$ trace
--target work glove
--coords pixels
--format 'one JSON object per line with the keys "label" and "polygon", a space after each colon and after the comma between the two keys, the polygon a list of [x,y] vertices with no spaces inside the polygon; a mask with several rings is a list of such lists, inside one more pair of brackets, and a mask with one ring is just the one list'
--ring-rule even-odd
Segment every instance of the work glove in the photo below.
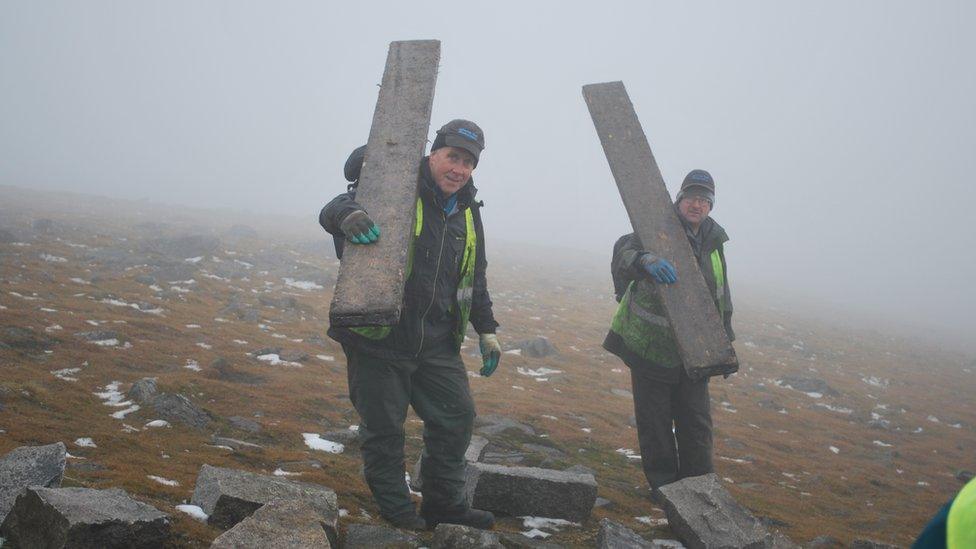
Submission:
{"label": "work glove", "polygon": [[649,253],[645,253],[639,260],[644,270],[657,282],[663,284],[670,284],[676,282],[677,276],[674,266],[667,260]]}
{"label": "work glove", "polygon": [[340,224],[340,230],[346,235],[347,239],[356,244],[370,244],[376,242],[380,236],[380,229],[372,220],[364,210],[355,210],[347,215]]}
{"label": "work glove", "polygon": [[480,334],[480,340],[479,344],[483,362],[483,367],[480,371],[480,374],[485,377],[489,377],[496,369],[500,360],[501,350],[496,334],[490,333]]}

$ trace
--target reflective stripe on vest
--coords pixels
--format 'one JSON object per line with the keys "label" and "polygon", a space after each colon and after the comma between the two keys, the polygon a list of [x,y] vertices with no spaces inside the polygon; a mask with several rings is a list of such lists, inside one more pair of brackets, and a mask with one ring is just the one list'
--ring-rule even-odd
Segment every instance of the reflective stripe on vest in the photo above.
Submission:
{"label": "reflective stripe on vest", "polygon": [[720,316],[724,318],[725,309],[724,302],[724,269],[719,251],[717,249],[712,252],[710,257],[713,271],[713,275],[716,283],[716,294]]}
{"label": "reflective stripe on vest", "polygon": [[[457,298],[459,313],[458,325],[455,334],[456,344],[460,345],[463,340],[467,322],[469,318],[473,294],[473,285],[476,257],[477,237],[474,225],[472,208],[464,208],[466,235],[466,241],[460,268],[460,281],[458,287]],[[405,275],[405,279],[409,279],[412,273],[413,259],[413,243],[422,233],[424,210],[422,200],[418,197],[416,205],[414,234],[410,244]],[[386,338],[392,331],[392,326],[350,327],[353,332],[370,339],[378,340]]]}

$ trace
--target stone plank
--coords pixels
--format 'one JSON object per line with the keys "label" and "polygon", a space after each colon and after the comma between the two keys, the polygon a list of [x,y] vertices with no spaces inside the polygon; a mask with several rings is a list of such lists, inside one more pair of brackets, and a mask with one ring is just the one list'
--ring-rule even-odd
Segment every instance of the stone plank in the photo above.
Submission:
{"label": "stone plank", "polygon": [[690,549],[715,549],[719,548],[754,549],[773,547],[776,541],[758,519],[736,502],[724,488],[714,473],[688,478],[658,488],[664,499],[664,506],[671,531]]}
{"label": "stone plank", "polygon": [[152,506],[132,499],[125,491],[118,489],[98,490],[87,488],[53,488],[29,487],[22,492],[0,528],[0,534],[16,547],[126,548],[161,547],[169,540],[170,524],[167,515]]}
{"label": "stone plank", "polygon": [[367,149],[356,198],[382,230],[379,242],[368,246],[345,246],[330,312],[330,324],[338,326],[396,325],[401,311],[407,257],[414,222],[418,172],[427,139],[440,53],[440,42],[435,40],[391,42],[367,145]]}
{"label": "stone plank", "polygon": [[334,491],[324,486],[238,470],[215,467],[205,464],[200,469],[191,501],[209,515],[208,523],[222,529],[229,529],[252,514],[262,506],[276,499],[294,499],[306,502],[319,513],[320,519],[331,539],[336,540],[338,517],[337,497]]}
{"label": "stone plank", "polygon": [[254,547],[282,549],[329,548],[335,546],[328,536],[325,527],[320,523],[321,518],[318,512],[306,502],[299,500],[276,499],[263,506],[233,527],[216,538],[211,545],[211,549],[234,549],[246,547]]}
{"label": "stone plank", "polygon": [[695,379],[738,371],[738,363],[735,353],[696,260],[654,157],[630,99],[622,82],[610,82],[583,86],[583,94],[633,227],[645,247],[673,262],[678,273],[678,282],[670,285],[650,285],[661,297],[675,337],[684,366],[689,376]]}
{"label": "stone plank", "polygon": [[66,460],[66,447],[61,441],[50,445],[17,447],[0,459],[0,522],[2,522],[12,507],[19,493],[28,486],[38,486],[51,488],[61,486]]}
{"label": "stone plank", "polygon": [[[486,438],[476,435],[472,435],[467,449],[465,453],[465,462],[468,463],[476,462],[480,460],[489,442]],[[411,489],[418,492],[422,490],[422,473],[423,451],[416,462],[410,477],[410,485]]]}
{"label": "stone plank", "polygon": [[350,524],[346,531],[344,549],[414,549],[425,546],[421,539],[414,534],[401,530],[378,525],[364,524]]}
{"label": "stone plank", "polygon": [[537,516],[564,519],[579,523],[589,516],[596,499],[597,483],[592,475],[529,467],[513,467],[481,463],[469,463],[466,472],[465,495],[467,501],[472,507],[511,516]]}

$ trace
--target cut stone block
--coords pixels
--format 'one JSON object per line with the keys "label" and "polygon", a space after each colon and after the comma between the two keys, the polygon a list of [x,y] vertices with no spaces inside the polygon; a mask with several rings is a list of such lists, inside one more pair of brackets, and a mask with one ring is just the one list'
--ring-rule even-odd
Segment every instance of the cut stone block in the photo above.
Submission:
{"label": "cut stone block", "polygon": [[279,549],[329,548],[335,546],[327,534],[326,526],[322,524],[320,513],[306,502],[301,500],[276,499],[261,507],[251,515],[215,539],[210,549],[233,549],[245,547],[263,547]]}
{"label": "cut stone block", "polygon": [[600,528],[597,535],[596,546],[599,549],[652,549],[658,546],[641,537],[632,530],[621,524],[605,518],[600,521]]}
{"label": "cut stone block", "polygon": [[774,547],[774,538],[757,518],[736,502],[724,488],[715,473],[686,478],[659,488],[664,500],[664,507],[671,530],[689,549],[743,548],[748,549]]}
{"label": "cut stone block", "polygon": [[[473,435],[464,456],[466,463],[479,462],[489,442],[486,438],[477,435]],[[418,492],[422,490],[422,467],[423,455],[421,454],[414,466],[410,479],[410,488]]]}
{"label": "cut stone block", "polygon": [[321,522],[332,540],[336,539],[338,516],[337,497],[333,490],[324,486],[238,470],[215,467],[206,464],[200,467],[191,503],[200,507],[209,515],[208,521],[211,525],[227,530],[249,516],[262,506],[276,499],[295,499],[304,501],[319,513]]}
{"label": "cut stone block", "polygon": [[50,445],[17,447],[0,459],[0,522],[2,522],[12,507],[17,496],[26,486],[37,486],[51,488],[60,487],[65,467],[66,449],[62,441]]}
{"label": "cut stone block", "polygon": [[468,503],[476,508],[512,516],[538,516],[564,519],[575,522],[580,522],[589,516],[596,499],[597,483],[592,475],[528,467],[513,467],[481,463],[471,463],[466,470],[465,495]]}
{"label": "cut stone block", "polygon": [[348,527],[344,545],[344,549],[413,549],[425,546],[420,538],[410,533],[400,530],[383,526],[366,524],[353,524]]}
{"label": "cut stone block", "polygon": [[738,361],[704,277],[692,274],[701,272],[651,149],[623,83],[618,81],[583,86],[583,94],[632,225],[642,244],[660,256],[671,260],[678,272],[682,274],[677,283],[666,285],[650,284],[648,288],[660,297],[669,320],[683,364],[689,376],[694,379],[738,371]]}
{"label": "cut stone block", "polygon": [[132,499],[125,491],[118,489],[98,490],[87,488],[53,488],[29,487],[22,492],[0,528],[0,534],[16,547],[126,548],[139,547],[159,547],[165,544],[169,536],[170,525],[167,515],[152,506]]}
{"label": "cut stone block", "polygon": [[427,139],[440,53],[440,43],[435,40],[391,42],[368,140],[364,166],[361,173],[356,199],[381,229],[383,235],[375,244],[368,246],[345,246],[330,311],[331,326],[396,325],[402,309],[408,250],[413,236],[418,171]]}
{"label": "cut stone block", "polygon": [[435,529],[430,549],[504,549],[497,533],[456,524],[439,524]]}

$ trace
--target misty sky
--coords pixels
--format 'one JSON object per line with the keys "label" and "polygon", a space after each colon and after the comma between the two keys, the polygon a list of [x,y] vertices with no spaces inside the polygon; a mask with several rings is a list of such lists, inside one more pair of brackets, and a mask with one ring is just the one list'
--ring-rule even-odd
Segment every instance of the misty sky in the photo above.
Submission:
{"label": "misty sky", "polygon": [[974,4],[963,2],[709,2],[705,3],[619,2],[374,2],[102,1],[70,2],[0,0],[0,184],[307,217],[312,224],[321,205],[343,189],[342,166],[349,151],[366,141],[390,40],[439,38],[442,54],[431,131],[452,117],[472,118],[484,128],[488,145],[476,172],[490,252],[492,239],[582,249],[609,257],[611,243],[630,227],[579,90],[583,84],[623,79],[672,193],[691,168],[709,169],[718,183],[714,216],[731,234],[727,248],[732,286],[746,285],[970,334],[976,301],[970,182],[976,168],[976,48]]}

